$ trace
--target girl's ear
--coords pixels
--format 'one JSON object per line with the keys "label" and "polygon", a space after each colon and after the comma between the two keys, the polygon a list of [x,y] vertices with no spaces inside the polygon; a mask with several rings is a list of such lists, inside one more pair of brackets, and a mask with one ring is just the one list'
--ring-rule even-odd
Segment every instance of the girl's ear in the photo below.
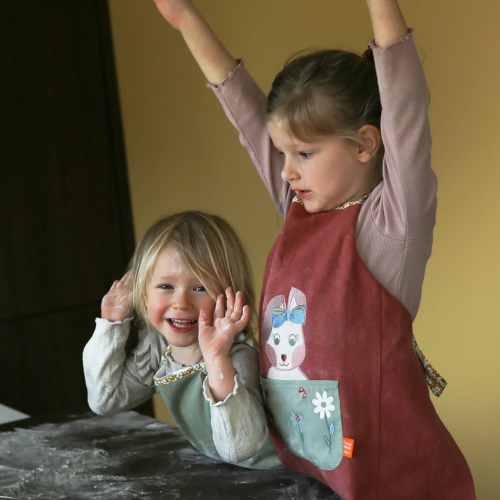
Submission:
{"label": "girl's ear", "polygon": [[375,157],[381,146],[381,134],[379,129],[372,125],[365,125],[359,129],[356,135],[356,138],[358,142],[357,155],[358,160],[363,163],[367,163]]}

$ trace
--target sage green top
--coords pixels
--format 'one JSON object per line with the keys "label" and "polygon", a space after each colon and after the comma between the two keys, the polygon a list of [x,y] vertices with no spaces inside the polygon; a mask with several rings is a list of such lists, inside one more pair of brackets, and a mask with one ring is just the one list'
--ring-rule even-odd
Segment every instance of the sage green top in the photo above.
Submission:
{"label": "sage green top", "polygon": [[[153,379],[172,417],[180,430],[195,448],[206,455],[216,459],[226,456],[225,461],[236,463],[243,467],[257,469],[270,469],[282,466],[268,435],[263,442],[257,441],[250,446],[248,442],[256,433],[252,430],[255,424],[245,411],[238,414],[238,418],[235,421],[236,414],[226,413],[223,426],[212,418],[211,410],[213,403],[208,383],[208,378],[203,361],[193,366],[186,366],[173,373],[168,370],[169,347],[162,357],[162,366]],[[250,390],[241,391],[241,381],[236,373],[234,393],[227,398],[239,394],[242,409],[251,408]],[[233,359],[237,352],[244,354],[249,347],[245,342],[234,343],[232,354]],[[242,449],[247,450],[248,456],[243,460]],[[231,456],[234,450],[239,450],[239,456]],[[224,401],[216,404],[224,408]],[[227,441],[229,436],[233,436],[233,442]]]}
{"label": "sage green top", "polygon": [[[109,415],[134,408],[152,397],[165,382],[183,378],[185,373],[193,373],[199,399],[187,399],[181,407],[168,406],[172,414],[194,411],[190,401],[196,402],[195,409],[203,404],[210,418],[211,438],[218,457],[224,461],[245,466],[253,466],[243,462],[255,456],[269,442],[269,435],[260,386],[258,353],[252,340],[242,333],[237,335],[230,353],[233,364],[237,372],[234,391],[223,401],[216,403],[211,395],[203,362],[189,368],[175,361],[170,354],[166,340],[155,330],[145,328],[139,332],[139,343],[130,356],[126,357],[125,346],[130,330],[130,319],[113,323],[97,317],[95,332],[83,351],[83,360],[89,406],[96,414]],[[273,449],[273,457],[264,463],[261,457],[252,462],[262,464],[257,468],[269,468],[282,467]],[[207,423],[203,432],[210,430]],[[208,456],[214,456],[211,448]]]}

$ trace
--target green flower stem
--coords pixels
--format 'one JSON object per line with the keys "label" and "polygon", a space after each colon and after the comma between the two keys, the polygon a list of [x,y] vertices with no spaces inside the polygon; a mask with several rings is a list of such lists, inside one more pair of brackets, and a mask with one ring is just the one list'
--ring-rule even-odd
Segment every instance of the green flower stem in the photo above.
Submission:
{"label": "green flower stem", "polygon": [[331,453],[331,443],[332,437],[330,434],[330,426],[326,417],[326,414],[325,417],[325,421],[327,428],[327,434],[329,445],[329,456]]}

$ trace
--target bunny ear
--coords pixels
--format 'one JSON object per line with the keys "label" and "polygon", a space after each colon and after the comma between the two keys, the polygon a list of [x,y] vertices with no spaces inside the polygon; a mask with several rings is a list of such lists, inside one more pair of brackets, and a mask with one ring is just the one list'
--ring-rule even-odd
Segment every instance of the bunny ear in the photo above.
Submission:
{"label": "bunny ear", "polygon": [[283,309],[286,309],[286,304],[284,295],[281,295],[276,297],[276,303],[275,307],[279,307]]}
{"label": "bunny ear", "polygon": [[261,334],[264,342],[266,342],[271,333],[273,327],[272,324],[272,310],[278,307],[284,309],[286,309],[285,297],[283,295],[279,295],[270,300],[266,309],[263,320],[262,330]]}
{"label": "bunny ear", "polygon": [[292,287],[290,291],[289,297],[288,300],[288,308],[289,310],[293,309],[293,308],[301,305],[305,307],[306,305],[306,298],[303,292],[293,287]]}

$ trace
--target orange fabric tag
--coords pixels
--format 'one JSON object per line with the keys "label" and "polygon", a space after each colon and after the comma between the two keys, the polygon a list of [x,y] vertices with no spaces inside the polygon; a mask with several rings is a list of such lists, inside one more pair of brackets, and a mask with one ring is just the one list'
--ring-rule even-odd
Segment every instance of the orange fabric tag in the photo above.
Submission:
{"label": "orange fabric tag", "polygon": [[352,458],[353,451],[354,445],[354,440],[349,438],[344,437],[343,440],[343,456],[350,458]]}

